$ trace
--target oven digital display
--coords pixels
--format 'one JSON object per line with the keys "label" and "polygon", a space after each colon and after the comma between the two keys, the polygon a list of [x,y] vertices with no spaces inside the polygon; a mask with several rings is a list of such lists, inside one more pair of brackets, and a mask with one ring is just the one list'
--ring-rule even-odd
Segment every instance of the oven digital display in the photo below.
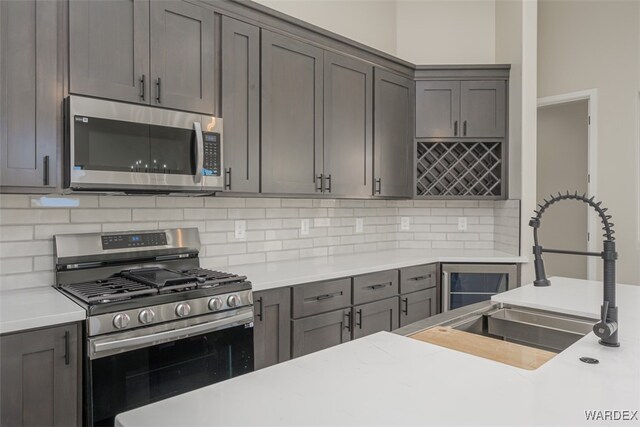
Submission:
{"label": "oven digital display", "polygon": [[165,232],[154,232],[156,233],[134,234],[123,234],[102,236],[102,248],[106,250],[111,249],[136,248],[138,247],[161,246],[167,245],[167,238]]}

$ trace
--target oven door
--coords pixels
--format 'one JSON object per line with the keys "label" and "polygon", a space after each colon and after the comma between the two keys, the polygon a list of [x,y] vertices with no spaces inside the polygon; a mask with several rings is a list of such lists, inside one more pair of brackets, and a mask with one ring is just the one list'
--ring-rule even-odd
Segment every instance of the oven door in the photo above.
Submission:
{"label": "oven door", "polygon": [[115,416],[119,413],[253,371],[253,314],[251,308],[243,308],[222,322],[217,320],[181,327],[189,322],[199,321],[198,318],[156,326],[153,334],[147,335],[119,333],[114,337],[89,339],[89,362],[86,388],[87,414],[87,425],[113,426]]}
{"label": "oven door", "polygon": [[223,188],[222,165],[222,120],[190,113],[165,110],[157,108],[75,96],[70,96],[67,101],[66,116],[67,132],[65,185],[73,190],[172,191],[213,191]]}

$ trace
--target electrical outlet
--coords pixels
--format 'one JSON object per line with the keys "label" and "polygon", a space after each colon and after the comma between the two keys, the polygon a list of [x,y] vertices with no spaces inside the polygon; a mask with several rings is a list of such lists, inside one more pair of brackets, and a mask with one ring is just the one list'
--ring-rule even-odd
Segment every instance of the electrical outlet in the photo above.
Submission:
{"label": "electrical outlet", "polygon": [[235,238],[238,239],[246,239],[246,221],[244,220],[237,220],[239,221],[235,221]]}
{"label": "electrical outlet", "polygon": [[459,217],[458,220],[458,231],[467,231],[468,226],[466,217]]}
{"label": "electrical outlet", "polygon": [[404,231],[410,230],[410,218],[408,217],[401,217],[401,224],[400,229]]}
{"label": "electrical outlet", "polygon": [[301,227],[300,234],[303,235],[308,235],[309,233],[310,222],[309,219],[302,219],[301,222]]}
{"label": "electrical outlet", "polygon": [[356,218],[356,224],[355,229],[356,233],[362,233],[363,231],[364,222],[363,218]]}

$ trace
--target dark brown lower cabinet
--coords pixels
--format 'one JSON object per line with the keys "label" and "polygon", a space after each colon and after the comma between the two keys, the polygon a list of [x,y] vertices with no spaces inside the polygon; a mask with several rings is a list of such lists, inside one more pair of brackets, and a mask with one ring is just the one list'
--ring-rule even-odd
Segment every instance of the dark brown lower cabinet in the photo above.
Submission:
{"label": "dark brown lower cabinet", "polygon": [[437,288],[434,287],[429,289],[402,295],[400,297],[400,327],[402,327],[437,314]]}
{"label": "dark brown lower cabinet", "polygon": [[81,424],[80,375],[79,348],[79,324],[71,324],[62,326],[0,336],[0,426],[73,426]]}
{"label": "dark brown lower cabinet", "polygon": [[291,321],[293,342],[292,353],[292,357],[298,357],[340,344],[351,340],[351,307],[346,309],[338,310],[305,318],[293,320]]}
{"label": "dark brown lower cabinet", "polygon": [[381,331],[391,331],[398,328],[398,297],[394,297],[371,303],[361,305],[353,307],[354,318],[353,335],[354,339],[360,338]]}
{"label": "dark brown lower cabinet", "polygon": [[291,313],[290,288],[286,287],[269,290],[254,293],[254,365],[256,370],[276,364],[291,359],[291,327],[290,323]]}

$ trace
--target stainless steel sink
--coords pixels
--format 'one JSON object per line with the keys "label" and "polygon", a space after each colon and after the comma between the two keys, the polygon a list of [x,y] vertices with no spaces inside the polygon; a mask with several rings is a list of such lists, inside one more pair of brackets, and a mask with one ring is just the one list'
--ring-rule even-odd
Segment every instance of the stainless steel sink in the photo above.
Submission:
{"label": "stainless steel sink", "polygon": [[490,302],[482,302],[435,316],[394,331],[396,333],[408,336],[433,327],[442,326],[493,338],[503,340],[558,353],[562,351],[590,332],[598,319],[593,319],[550,312],[534,309]]}
{"label": "stainless steel sink", "polygon": [[501,337],[505,340],[557,352],[563,351],[591,331],[598,319],[591,319],[546,312],[527,308],[504,306],[485,314],[487,322],[487,331],[488,335]]}

